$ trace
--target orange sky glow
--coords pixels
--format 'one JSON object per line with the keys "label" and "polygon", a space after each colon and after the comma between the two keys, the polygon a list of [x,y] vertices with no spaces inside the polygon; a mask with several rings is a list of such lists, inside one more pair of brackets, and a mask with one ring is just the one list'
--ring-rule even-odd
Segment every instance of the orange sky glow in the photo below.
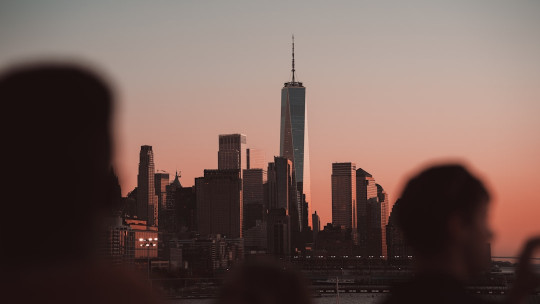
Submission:
{"label": "orange sky glow", "polygon": [[191,186],[204,169],[217,168],[218,134],[246,133],[248,146],[265,150],[269,162],[279,151],[280,90],[290,76],[290,35],[295,34],[297,75],[307,88],[312,194],[311,212],[318,211],[324,224],[331,221],[331,162],[353,162],[373,175],[389,194],[391,203],[395,202],[407,178],[429,164],[452,161],[465,163],[487,183],[493,195],[491,222],[496,235],[492,248],[497,256],[515,256],[526,237],[540,233],[540,18],[540,3],[523,1],[456,1],[448,2],[414,1],[387,3],[377,1],[328,3],[315,1],[282,5],[275,3],[255,4],[249,1],[148,3],[95,1],[82,5],[66,1],[26,4],[16,1],[5,1],[0,9],[0,66],[35,58],[54,58],[87,62],[107,75],[117,94],[115,125],[115,162],[124,195],[136,186],[139,149],[141,145],[153,145],[156,167],[172,174],[181,169],[183,186]]}

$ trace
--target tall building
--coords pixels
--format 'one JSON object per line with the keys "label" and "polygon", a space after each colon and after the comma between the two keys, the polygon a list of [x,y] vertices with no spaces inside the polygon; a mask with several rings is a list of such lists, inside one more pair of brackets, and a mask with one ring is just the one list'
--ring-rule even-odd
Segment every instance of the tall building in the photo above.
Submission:
{"label": "tall building", "polygon": [[263,221],[264,214],[266,213],[264,206],[264,185],[267,181],[266,171],[262,169],[245,169],[243,172],[243,193],[244,215],[244,230],[248,229],[256,225],[257,220]]}
{"label": "tall building", "polygon": [[269,252],[281,255],[285,252],[291,253],[293,248],[298,248],[300,245],[300,225],[298,213],[298,197],[293,175],[293,166],[292,161],[284,157],[274,157],[274,162],[268,164],[267,198],[268,218],[267,222],[268,244],[268,248]]}
{"label": "tall building", "polygon": [[152,148],[152,146],[142,145],[140,152],[140,158],[138,175],[137,198],[137,214],[140,219],[147,220],[148,226],[158,226],[158,199],[155,192],[155,181],[154,176],[155,172],[154,159]]}
{"label": "tall building", "polygon": [[313,241],[316,242],[317,236],[320,230],[320,218],[316,211],[312,214],[313,236]]}
{"label": "tall building", "polygon": [[242,190],[242,180],[238,169],[204,170],[204,176],[195,180],[196,193],[198,230],[201,236],[205,236],[219,234],[231,238],[242,238],[242,232],[243,213]]}
{"label": "tall building", "polygon": [[388,212],[389,198],[388,193],[384,190],[382,186],[376,183],[377,189],[378,199],[380,214],[381,240],[382,240],[381,244],[382,248],[382,256],[386,257],[388,256],[387,252],[386,231],[386,227],[388,223]]}
{"label": "tall building", "polygon": [[311,226],[308,209],[308,204],[311,203],[309,151],[307,109],[305,98],[306,90],[302,83],[296,80],[294,50],[294,38],[293,36],[292,51],[292,78],[290,82],[285,82],[281,92],[281,112],[280,135],[280,156],[288,158],[293,161],[294,176],[302,202],[298,204],[298,213],[300,217],[301,229],[307,226]]}
{"label": "tall building", "polygon": [[357,228],[357,219],[356,215],[357,201],[356,202],[357,197],[356,163],[347,162],[343,163],[332,163],[332,175],[331,179],[332,183],[332,222],[333,226],[342,226],[353,230]]}
{"label": "tall building", "polygon": [[358,237],[358,244],[362,255],[377,257],[383,254],[381,252],[367,249],[377,248],[372,242],[368,244],[369,240],[373,240],[373,231],[374,227],[380,226],[380,216],[377,222],[377,216],[375,216],[369,211],[374,210],[372,206],[378,204],[377,188],[376,185],[375,180],[371,174],[360,168],[356,169],[356,190],[357,204],[356,217]]}
{"label": "tall building", "polygon": [[292,247],[290,216],[286,212],[286,210],[281,208],[282,209],[273,209],[268,212],[267,232],[268,252],[274,255],[279,256],[289,256],[292,252],[291,245]]}
{"label": "tall building", "polygon": [[229,134],[223,135],[219,135],[218,167],[218,169],[241,169],[239,170],[247,169],[246,146],[246,136],[242,134]]}
{"label": "tall building", "polygon": [[266,169],[267,165],[266,159],[266,155],[264,151],[259,149],[251,148],[246,149],[247,169]]}
{"label": "tall building", "polygon": [[161,219],[162,217],[161,212],[166,209],[167,197],[166,187],[169,185],[169,173],[163,172],[159,172],[154,174],[154,179],[155,195],[157,196],[158,214],[158,219],[159,219],[158,223],[161,228]]}
{"label": "tall building", "polygon": [[196,211],[196,203],[195,187],[183,187],[180,182],[181,175],[177,173],[175,175],[175,179],[167,187],[167,202],[168,220],[167,222],[169,227],[168,231],[182,237],[186,237],[197,230]]}
{"label": "tall building", "polygon": [[[267,177],[266,170],[261,168],[253,168],[244,170],[243,171],[243,231],[244,245],[247,251],[252,251],[257,252],[266,250],[267,245],[266,215],[265,198],[265,193],[264,188],[267,181]],[[252,163],[250,160],[250,152],[254,152],[248,148],[248,169]]]}

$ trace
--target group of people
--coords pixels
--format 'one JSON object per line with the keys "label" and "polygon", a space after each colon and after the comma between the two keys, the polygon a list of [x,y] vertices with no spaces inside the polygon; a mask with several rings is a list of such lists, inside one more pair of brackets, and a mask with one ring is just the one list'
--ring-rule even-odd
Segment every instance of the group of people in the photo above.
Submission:
{"label": "group of people", "polygon": [[[89,68],[69,63],[37,63],[16,66],[0,74],[0,101],[2,105],[2,166],[5,178],[2,229],[2,260],[4,277],[2,303],[160,303],[160,298],[139,275],[121,267],[111,267],[100,260],[100,237],[103,232],[103,220],[119,201],[113,177],[111,155],[112,150],[111,125],[113,117],[114,95],[104,78]],[[488,222],[490,196],[484,185],[463,166],[458,164],[445,164],[427,168],[409,181],[402,192],[398,217],[399,224],[415,252],[415,275],[413,280],[394,289],[384,303],[485,303],[467,292],[465,287],[469,278],[486,268],[486,246],[492,237]],[[304,278],[297,272],[268,261],[248,261],[237,267],[223,286],[217,303],[312,303],[310,293]],[[507,296],[507,303],[523,303],[540,284],[540,275],[534,271],[531,258],[534,251],[540,249],[540,237],[529,240],[524,246],[516,274],[516,280]]]}

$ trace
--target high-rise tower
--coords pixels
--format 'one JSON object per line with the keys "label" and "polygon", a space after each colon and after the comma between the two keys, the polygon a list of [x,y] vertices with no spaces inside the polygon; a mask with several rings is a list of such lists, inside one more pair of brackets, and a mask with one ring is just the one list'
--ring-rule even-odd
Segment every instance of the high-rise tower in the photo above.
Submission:
{"label": "high-rise tower", "polygon": [[246,149],[246,136],[242,134],[220,134],[219,137],[218,164],[218,169],[238,169],[242,170],[247,168]]}
{"label": "high-rise tower", "polygon": [[332,224],[335,226],[343,226],[343,227],[355,230],[357,229],[356,212],[357,205],[356,200],[356,178],[355,174],[356,170],[356,163],[346,162],[344,163],[333,163],[331,180],[332,184]]}
{"label": "high-rise tower", "polygon": [[137,213],[138,217],[147,220],[148,226],[157,226],[158,222],[158,199],[155,192],[155,181],[154,176],[155,172],[154,159],[152,148],[152,146],[142,145],[140,152],[140,160],[139,164],[137,196]]}
{"label": "high-rise tower", "polygon": [[293,163],[294,173],[294,177],[297,184],[299,202],[298,206],[299,210],[300,229],[311,225],[311,220],[309,216],[308,203],[311,203],[309,154],[307,108],[305,98],[306,90],[302,83],[297,81],[295,69],[294,46],[294,37],[293,35],[292,46],[292,58],[291,81],[284,83],[281,93],[281,113],[280,136],[280,156],[290,159]]}

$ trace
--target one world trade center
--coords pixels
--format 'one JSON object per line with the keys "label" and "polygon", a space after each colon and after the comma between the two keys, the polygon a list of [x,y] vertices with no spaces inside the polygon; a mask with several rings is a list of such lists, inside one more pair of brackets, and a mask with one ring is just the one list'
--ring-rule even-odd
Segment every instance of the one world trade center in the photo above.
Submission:
{"label": "one world trade center", "polygon": [[308,206],[311,202],[310,181],[310,170],[309,153],[307,108],[305,99],[306,89],[301,82],[297,81],[295,70],[294,45],[294,37],[293,35],[292,46],[292,60],[291,81],[284,83],[281,93],[281,114],[280,137],[280,156],[292,159],[298,194],[298,210],[300,229],[303,230],[311,226]]}

